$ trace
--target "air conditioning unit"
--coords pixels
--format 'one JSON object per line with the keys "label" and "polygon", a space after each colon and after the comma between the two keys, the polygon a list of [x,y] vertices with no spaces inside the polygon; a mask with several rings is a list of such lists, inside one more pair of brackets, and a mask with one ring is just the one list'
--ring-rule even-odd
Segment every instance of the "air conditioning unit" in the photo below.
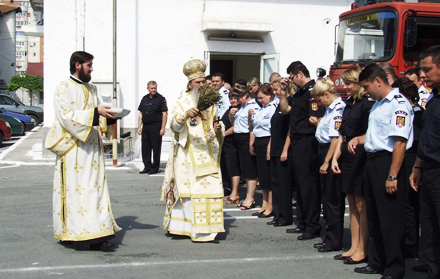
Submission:
{"label": "air conditioning unit", "polygon": [[0,84],[4,84],[5,82],[5,80],[4,79],[0,79]]}

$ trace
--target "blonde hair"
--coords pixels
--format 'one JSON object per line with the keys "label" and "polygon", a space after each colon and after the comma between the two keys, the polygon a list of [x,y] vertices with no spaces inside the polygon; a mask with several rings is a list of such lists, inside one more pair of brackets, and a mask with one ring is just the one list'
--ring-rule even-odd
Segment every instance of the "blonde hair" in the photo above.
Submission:
{"label": "blonde hair", "polygon": [[[289,81],[287,83],[286,89],[285,89],[287,97],[295,95],[296,91],[297,91],[297,87],[296,86],[293,82]],[[284,78],[283,77],[279,77],[273,81],[272,86],[276,83],[280,84],[281,87],[281,82]]]}
{"label": "blonde hair", "polygon": [[313,88],[311,92],[311,97],[314,97],[312,98],[323,96],[325,92],[329,92],[331,94],[336,94],[335,88],[333,83],[330,78],[323,78],[323,79],[317,82]]}
{"label": "blonde hair", "polygon": [[353,96],[354,99],[361,99],[363,95],[364,91],[363,87],[359,85],[359,76],[362,70],[360,67],[356,66],[352,67],[343,72],[340,76],[343,80],[345,83],[349,83],[356,84],[359,86],[359,90],[356,95],[355,93]]}
{"label": "blonde hair", "polygon": [[248,80],[247,85],[249,87],[251,87],[256,85],[261,86],[261,84],[258,78],[256,77],[252,77]]}

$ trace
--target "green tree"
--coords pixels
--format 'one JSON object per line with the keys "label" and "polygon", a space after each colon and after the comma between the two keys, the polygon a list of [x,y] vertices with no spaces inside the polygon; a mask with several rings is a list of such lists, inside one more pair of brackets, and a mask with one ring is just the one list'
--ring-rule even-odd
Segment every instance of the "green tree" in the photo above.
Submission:
{"label": "green tree", "polygon": [[11,81],[8,83],[7,87],[7,91],[9,92],[14,91],[21,87],[28,89],[30,91],[37,90],[40,92],[44,91],[43,90],[43,77],[39,76],[34,77],[27,74],[23,74],[25,75],[16,75],[11,77]]}

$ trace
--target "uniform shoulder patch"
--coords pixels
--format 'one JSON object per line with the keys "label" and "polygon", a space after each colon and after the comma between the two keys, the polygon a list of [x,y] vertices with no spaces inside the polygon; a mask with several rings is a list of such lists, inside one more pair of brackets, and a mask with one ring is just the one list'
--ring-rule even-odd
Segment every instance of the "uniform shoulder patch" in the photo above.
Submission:
{"label": "uniform shoulder patch", "polygon": [[332,119],[335,121],[334,124],[334,129],[337,131],[339,131],[342,121],[342,116],[336,116]]}
{"label": "uniform shoulder patch", "polygon": [[402,110],[398,110],[393,113],[396,115],[396,123],[395,123],[397,127],[401,128],[405,127],[406,123],[406,118],[408,115],[408,113],[406,111]]}
{"label": "uniform shoulder patch", "polygon": [[396,126],[398,126],[400,128],[405,127],[405,125],[406,117],[404,116],[397,116],[396,119]]}

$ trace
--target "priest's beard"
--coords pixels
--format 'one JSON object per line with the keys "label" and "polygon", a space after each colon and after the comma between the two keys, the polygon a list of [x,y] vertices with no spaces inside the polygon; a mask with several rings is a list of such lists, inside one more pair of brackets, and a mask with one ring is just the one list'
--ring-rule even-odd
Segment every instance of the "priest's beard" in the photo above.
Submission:
{"label": "priest's beard", "polygon": [[91,74],[85,72],[83,67],[82,66],[81,64],[81,68],[79,72],[78,73],[78,77],[82,82],[87,83],[91,80]]}

